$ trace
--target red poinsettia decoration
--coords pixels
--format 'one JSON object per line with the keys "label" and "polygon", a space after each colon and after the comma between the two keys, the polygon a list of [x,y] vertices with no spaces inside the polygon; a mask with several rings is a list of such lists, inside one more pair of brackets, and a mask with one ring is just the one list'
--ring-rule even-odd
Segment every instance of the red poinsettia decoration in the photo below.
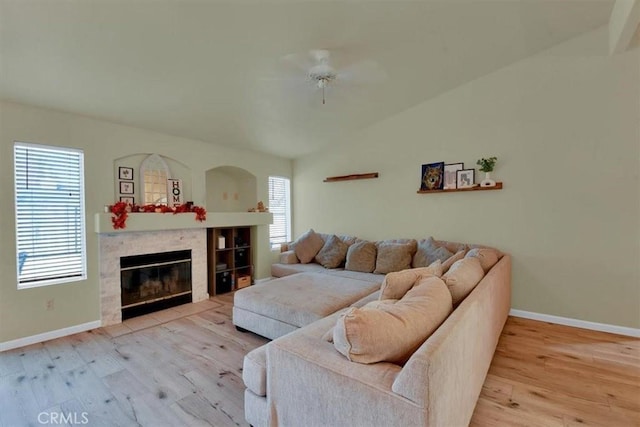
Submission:
{"label": "red poinsettia decoration", "polygon": [[128,204],[120,200],[110,207],[111,213],[115,215],[111,218],[113,225],[113,229],[124,229],[125,227],[126,220],[128,216],[127,208]]}
{"label": "red poinsettia decoration", "polygon": [[195,206],[190,203],[188,203],[172,207],[165,205],[158,205],[152,204],[140,206],[135,205],[133,206],[129,205],[125,202],[118,202],[110,207],[110,211],[115,215],[112,217],[113,229],[124,229],[126,225],[126,220],[128,216],[128,212],[131,211],[147,213],[151,213],[155,212],[160,213],[174,213],[172,214],[194,212],[196,220],[201,222],[206,220],[206,211],[203,207]]}
{"label": "red poinsettia decoration", "polygon": [[196,220],[202,222],[206,220],[206,211],[204,208],[197,206],[193,206],[192,209],[192,211],[196,213]]}

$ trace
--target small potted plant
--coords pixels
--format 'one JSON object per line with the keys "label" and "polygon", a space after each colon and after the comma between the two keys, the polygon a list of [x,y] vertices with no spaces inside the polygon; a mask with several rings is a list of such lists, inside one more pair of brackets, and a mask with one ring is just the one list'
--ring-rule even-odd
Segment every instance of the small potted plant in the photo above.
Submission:
{"label": "small potted plant", "polygon": [[480,171],[485,172],[485,178],[480,184],[481,187],[494,187],[497,183],[491,179],[490,174],[494,169],[497,159],[496,157],[490,157],[488,158],[482,158],[477,161],[477,163],[480,167]]}

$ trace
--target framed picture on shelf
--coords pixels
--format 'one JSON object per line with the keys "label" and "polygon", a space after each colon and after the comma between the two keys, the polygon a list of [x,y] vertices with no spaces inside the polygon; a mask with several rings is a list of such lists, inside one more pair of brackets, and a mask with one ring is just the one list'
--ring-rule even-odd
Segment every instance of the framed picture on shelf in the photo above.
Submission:
{"label": "framed picture on shelf", "polygon": [[133,180],[133,168],[125,167],[119,167],[119,179],[122,180]]}
{"label": "framed picture on shelf", "polygon": [[124,181],[120,181],[119,185],[121,194],[134,194],[134,182]]}
{"label": "framed picture on shelf", "polygon": [[453,163],[451,164],[445,164],[444,169],[444,184],[443,189],[457,189],[457,171],[464,169],[464,163]]}
{"label": "framed picture on shelf", "polygon": [[444,162],[435,162],[437,163],[425,164],[422,165],[421,183],[420,189],[421,191],[436,190],[440,190],[443,188],[444,180]]}
{"label": "framed picture on shelf", "polygon": [[456,182],[457,188],[470,188],[475,186],[475,169],[464,169],[456,171],[457,176]]}
{"label": "framed picture on shelf", "polygon": [[134,202],[134,197],[130,196],[120,196],[119,200],[128,204],[132,205],[136,204]]}

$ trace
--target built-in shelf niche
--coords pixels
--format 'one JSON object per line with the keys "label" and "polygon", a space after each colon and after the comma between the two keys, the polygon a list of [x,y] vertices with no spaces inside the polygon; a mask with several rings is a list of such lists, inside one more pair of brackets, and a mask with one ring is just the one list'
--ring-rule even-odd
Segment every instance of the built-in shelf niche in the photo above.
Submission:
{"label": "built-in shelf niche", "polygon": [[257,201],[257,181],[255,176],[246,170],[238,167],[230,166],[221,166],[206,171],[206,207],[209,212],[245,212],[250,208],[255,206]]}

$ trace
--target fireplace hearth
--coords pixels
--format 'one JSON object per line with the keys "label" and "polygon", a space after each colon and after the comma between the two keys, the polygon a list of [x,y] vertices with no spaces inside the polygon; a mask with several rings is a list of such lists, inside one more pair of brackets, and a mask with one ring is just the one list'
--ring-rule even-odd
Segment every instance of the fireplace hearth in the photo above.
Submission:
{"label": "fireplace hearth", "polygon": [[192,302],[192,287],[191,250],[185,250],[120,257],[120,266],[121,298],[122,319],[125,319],[186,303]]}

